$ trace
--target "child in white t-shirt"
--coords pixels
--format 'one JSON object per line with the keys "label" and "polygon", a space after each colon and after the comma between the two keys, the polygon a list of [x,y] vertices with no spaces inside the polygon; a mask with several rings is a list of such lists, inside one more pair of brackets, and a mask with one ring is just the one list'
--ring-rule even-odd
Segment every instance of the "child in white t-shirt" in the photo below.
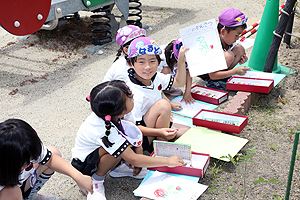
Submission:
{"label": "child in white t-shirt", "polygon": [[[175,76],[177,72],[177,64],[179,51],[181,46],[182,46],[182,42],[181,38],[179,38],[175,41],[171,41],[164,49],[164,55],[165,59],[160,65],[158,71],[159,71],[164,74],[171,74]],[[191,94],[192,77],[190,75],[189,70],[187,65],[186,68],[186,78],[185,91],[183,95],[183,99],[180,101],[184,101],[188,104],[194,103],[195,101]],[[169,94],[173,96],[177,96],[182,94],[182,92],[179,88],[174,89],[173,86],[170,91],[164,91],[164,93]],[[176,89],[181,91],[180,93],[175,93],[171,91],[176,91]]]}
{"label": "child in white t-shirt", "polygon": [[[172,167],[183,165],[183,160],[177,156],[173,156],[168,158],[157,158],[143,155],[142,143],[143,137],[141,131],[131,122],[123,120],[124,115],[130,112],[133,107],[133,95],[130,90],[123,81],[117,80],[104,82],[93,88],[90,94],[91,99],[90,102],[93,113],[89,115],[80,127],[77,134],[74,148],[72,148],[72,165],[84,174],[92,176],[93,182],[93,194],[88,193],[87,200],[102,200],[106,199],[105,194],[104,185],[103,185],[106,173],[120,162],[122,158],[134,167],[133,176],[137,176],[143,167],[166,166]],[[131,145],[135,151],[131,150]]]}
{"label": "child in white t-shirt", "polygon": [[118,51],[117,56],[114,62],[110,68],[107,72],[102,82],[114,80],[122,80],[126,82],[127,78],[128,80],[127,70],[131,67],[127,64],[126,60],[128,47],[132,41],[133,40],[138,37],[146,36],[146,31],[143,29],[133,25],[127,25],[118,30],[116,37],[116,41],[119,46],[120,44],[120,47]]}
{"label": "child in white t-shirt", "polygon": [[37,193],[45,183],[53,174],[56,171],[67,175],[74,179],[80,188],[92,191],[92,181],[90,177],[82,174],[61,157],[60,151],[54,147],[45,147],[38,136],[36,132],[29,124],[22,120],[18,119],[8,119],[0,124],[0,158],[1,162],[0,169],[0,199],[3,200],[53,200],[61,200],[61,198],[50,195],[41,195]]}
{"label": "child in white t-shirt", "polygon": [[175,124],[174,125],[170,124],[171,106],[169,102],[163,98],[162,90],[169,90],[172,86],[176,87],[180,87],[184,85],[186,76],[185,61],[185,52],[189,49],[182,47],[179,53],[177,74],[174,78],[171,74],[166,75],[156,71],[161,60],[159,55],[162,52],[160,48],[152,38],[142,37],[135,39],[130,45],[128,49],[128,62],[133,68],[129,69],[129,80],[128,84],[134,95],[134,107],[131,113],[125,116],[125,118],[135,123],[141,130],[144,136],[143,145],[143,149],[151,152],[153,149],[152,143],[154,139],[162,140],[166,141],[170,140],[174,140],[181,136],[188,128],[188,127]]}

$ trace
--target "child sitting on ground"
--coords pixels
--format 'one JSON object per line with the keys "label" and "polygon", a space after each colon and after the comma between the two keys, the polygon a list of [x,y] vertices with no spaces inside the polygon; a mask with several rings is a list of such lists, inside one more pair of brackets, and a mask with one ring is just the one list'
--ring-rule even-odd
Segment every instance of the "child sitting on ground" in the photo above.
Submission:
{"label": "child sitting on ground", "polygon": [[222,90],[226,90],[221,86],[219,81],[227,82],[228,78],[236,74],[243,75],[251,68],[242,66],[234,68],[237,64],[241,64],[245,63],[248,59],[246,55],[244,47],[236,42],[239,38],[240,35],[247,26],[246,23],[248,18],[246,18],[244,14],[240,11],[234,8],[230,8],[222,11],[219,17],[219,22],[217,26],[221,42],[224,52],[224,54],[228,69],[220,71],[213,72],[208,74],[198,76],[205,80],[205,86],[215,89]]}
{"label": "child sitting on ground", "polygon": [[[118,32],[116,36],[116,41],[119,46],[120,44],[120,47],[118,51],[117,56],[114,62],[110,68],[107,72],[102,82],[114,80],[122,80],[126,82],[128,78],[127,71],[130,67],[126,62],[127,54],[128,47],[132,41],[136,38],[144,36],[146,36],[146,31],[143,29],[133,25],[127,25],[118,30]],[[123,57],[120,57],[122,53],[123,53]]]}
{"label": "child sitting on ground", "polygon": [[[133,107],[133,95],[130,90],[123,81],[115,80],[108,82],[104,82],[93,88],[90,94],[91,99],[90,101],[92,112],[79,128],[75,142],[75,146],[72,150],[72,165],[84,174],[92,176],[93,182],[93,194],[88,193],[87,200],[106,200],[104,185],[103,185],[106,173],[115,166],[123,159],[134,166],[133,175],[138,175],[142,167],[167,166],[171,167],[180,166],[184,164],[182,159],[177,156],[173,156],[168,158],[157,158],[143,155],[141,146],[143,137],[141,132],[133,123],[123,120],[124,115],[130,112]],[[135,147],[137,154],[130,148],[127,148],[131,146]]]}
{"label": "child sitting on ground", "polygon": [[35,130],[27,123],[19,119],[8,119],[0,124],[0,158],[1,162],[0,169],[0,199],[3,200],[53,200],[61,200],[61,198],[50,195],[41,195],[37,193],[45,183],[52,176],[55,171],[62,173],[69,176],[74,179],[80,188],[92,191],[92,181],[90,177],[82,174],[74,168],[62,158],[59,150],[54,147],[45,147],[42,143]]}
{"label": "child sitting on ground", "polygon": [[135,123],[139,127],[142,132],[144,137],[143,142],[143,149],[151,152],[153,151],[153,147],[152,143],[154,139],[162,140],[166,141],[171,140],[175,140],[190,128],[188,127],[174,123],[171,129],[172,124],[170,124],[171,106],[169,102],[163,98],[162,91],[171,88],[172,86],[181,87],[185,84],[186,73],[185,64],[185,52],[189,49],[181,47],[178,58],[178,66],[177,73],[174,78],[171,74],[166,75],[156,71],[161,61],[159,54],[162,52],[160,48],[152,38],[144,37],[140,38],[137,38],[132,42],[128,48],[128,57],[127,62],[133,67],[128,71],[130,80],[128,84],[134,95],[134,107],[131,113],[125,116],[125,118]]}
{"label": "child sitting on ground", "polygon": [[[165,60],[160,65],[158,69],[158,71],[164,74],[171,74],[175,76],[177,72],[177,66],[178,56],[180,48],[183,44],[181,38],[179,38],[175,41],[172,41],[166,46],[164,50]],[[189,71],[187,66],[186,69],[186,81],[185,90],[184,94],[182,93],[181,89],[177,88],[171,87],[170,91],[169,89],[163,92],[172,96],[177,96],[183,94],[183,99],[180,101],[184,101],[188,104],[194,103],[195,101],[191,94],[192,76],[191,78]],[[180,90],[181,92],[177,93],[176,92],[172,92],[172,88],[173,88],[173,91]]]}

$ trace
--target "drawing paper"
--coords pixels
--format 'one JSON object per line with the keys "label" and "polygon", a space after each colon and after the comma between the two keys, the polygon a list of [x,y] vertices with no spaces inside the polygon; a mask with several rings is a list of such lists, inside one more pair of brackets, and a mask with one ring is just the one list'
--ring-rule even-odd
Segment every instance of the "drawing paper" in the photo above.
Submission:
{"label": "drawing paper", "polygon": [[183,109],[179,111],[172,111],[173,113],[184,116],[191,118],[192,118],[202,109],[213,110],[217,108],[219,106],[212,104],[211,104],[204,102],[196,100],[197,101],[193,104],[186,104],[185,101],[181,102],[180,101],[182,100],[183,96],[178,96],[178,97],[170,101],[174,102],[179,103],[182,105]]}
{"label": "drawing paper", "polygon": [[188,64],[190,74],[192,77],[204,74],[221,70],[227,69],[227,65],[225,59],[219,36],[215,19],[211,19],[206,21],[205,21],[179,30],[184,46],[190,48],[186,53],[186,60]]}
{"label": "drawing paper", "polygon": [[[223,156],[228,156],[229,153],[233,158],[248,141],[248,140],[243,138],[223,133],[205,128],[201,127],[192,127],[178,139],[177,138],[176,143],[192,144],[191,145],[192,152],[206,153],[212,157],[218,159]],[[230,161],[226,158],[220,159],[224,161]]]}
{"label": "drawing paper", "polygon": [[135,194],[139,194],[139,196],[143,196],[148,198],[157,200],[161,199],[178,200],[186,199],[195,200],[206,190],[208,186],[197,183],[165,173],[156,171],[134,191]]}

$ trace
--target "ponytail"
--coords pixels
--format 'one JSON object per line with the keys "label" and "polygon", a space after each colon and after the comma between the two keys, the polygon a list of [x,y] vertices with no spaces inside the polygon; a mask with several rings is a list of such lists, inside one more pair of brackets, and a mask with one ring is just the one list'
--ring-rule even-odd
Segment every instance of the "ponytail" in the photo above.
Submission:
{"label": "ponytail", "polygon": [[177,61],[174,55],[173,48],[173,46],[174,40],[170,42],[165,48],[165,56],[166,62],[169,67],[172,71],[174,70],[174,66]]}
{"label": "ponytail", "polygon": [[121,47],[117,50],[116,58],[115,58],[114,62],[118,60],[121,55],[123,51],[123,46],[119,46]]}
{"label": "ponytail", "polygon": [[113,119],[123,113],[126,108],[126,97],[132,97],[132,93],[124,81],[116,80],[112,80],[114,81],[109,81],[101,83],[93,88],[90,94],[90,103],[92,111],[100,118],[105,121],[105,126],[106,130],[105,132],[105,136],[101,138],[104,145],[108,148],[115,144],[109,141],[109,137],[112,126],[119,130],[122,129],[118,121],[114,121]]}
{"label": "ponytail", "polygon": [[111,117],[110,115],[106,115],[105,118],[105,125],[106,129],[105,136],[101,138],[102,140],[102,141],[107,148],[111,147],[114,143],[110,142],[108,138],[109,134],[110,135],[111,124],[110,120],[111,122]]}

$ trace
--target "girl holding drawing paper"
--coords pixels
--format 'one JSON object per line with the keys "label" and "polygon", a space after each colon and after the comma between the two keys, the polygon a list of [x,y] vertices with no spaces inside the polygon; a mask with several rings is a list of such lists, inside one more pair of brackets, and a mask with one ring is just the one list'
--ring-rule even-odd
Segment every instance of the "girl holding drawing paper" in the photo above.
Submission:
{"label": "girl holding drawing paper", "polygon": [[[183,160],[177,156],[173,156],[168,158],[156,158],[143,155],[143,151],[141,146],[143,137],[141,131],[132,123],[121,119],[126,114],[130,112],[134,106],[133,95],[130,90],[124,82],[119,80],[104,82],[93,88],[90,94],[91,99],[90,102],[92,112],[79,128],[75,142],[75,146],[72,149],[72,165],[84,174],[92,176],[93,184],[93,194],[88,193],[87,200],[102,200],[106,199],[103,185],[106,173],[115,166],[123,159],[134,166],[133,176],[137,176],[140,172],[142,167],[167,166],[171,167],[180,166],[184,164]],[[129,146],[135,147],[137,153],[135,153]]]}
{"label": "girl holding drawing paper", "polygon": [[[181,38],[179,38],[175,41],[172,41],[166,46],[164,50],[165,58],[165,62],[159,66],[158,71],[163,73],[164,74],[171,74],[175,76],[177,72],[177,68],[178,56],[180,48],[183,44]],[[195,99],[192,97],[191,92],[192,78],[190,75],[187,64],[186,62],[186,80],[185,91],[183,95],[183,99],[180,102],[185,101],[187,105],[195,102]],[[167,92],[163,91],[168,94],[167,90]]]}
{"label": "girl holding drawing paper", "polygon": [[242,66],[234,68],[237,64],[241,64],[245,63],[248,59],[246,55],[244,47],[236,42],[239,38],[240,35],[247,26],[246,23],[248,18],[246,18],[244,14],[240,11],[234,8],[230,8],[222,11],[222,12],[219,16],[219,22],[217,27],[219,35],[224,52],[224,54],[228,69],[214,72],[207,74],[199,76],[205,81],[205,86],[215,89],[222,90],[226,90],[220,85],[219,81],[227,82],[229,77],[236,74],[243,75],[251,68]]}
{"label": "girl holding drawing paper", "polygon": [[185,52],[189,49],[187,48],[181,47],[178,57],[178,66],[177,73],[174,78],[171,74],[166,75],[156,71],[161,61],[159,54],[163,53],[160,48],[152,38],[144,37],[135,39],[130,45],[128,49],[128,57],[127,62],[133,67],[128,71],[130,80],[128,84],[134,95],[134,107],[131,113],[125,116],[125,118],[135,123],[140,129],[144,135],[143,144],[143,149],[152,152],[153,150],[152,141],[155,139],[166,141],[171,140],[175,140],[190,128],[177,124],[170,124],[171,106],[169,102],[163,98],[162,91],[171,88],[172,86],[176,87],[180,87],[184,85],[186,76],[185,57]]}

